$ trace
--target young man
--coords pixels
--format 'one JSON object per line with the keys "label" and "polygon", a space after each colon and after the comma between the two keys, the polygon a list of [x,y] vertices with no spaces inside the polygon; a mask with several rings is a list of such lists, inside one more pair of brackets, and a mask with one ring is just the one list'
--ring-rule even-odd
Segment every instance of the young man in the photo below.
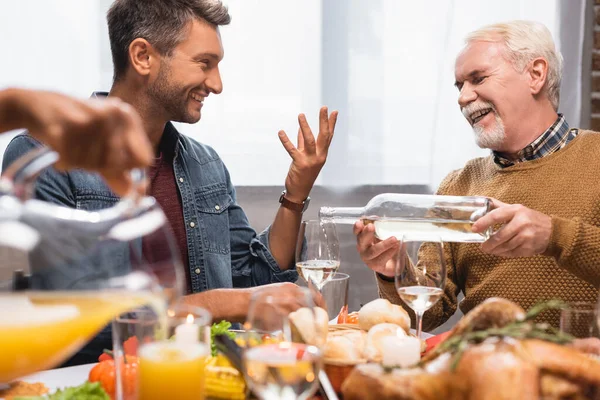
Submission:
{"label": "young man", "polygon": [[[294,146],[282,130],[278,136],[293,160],[285,182],[286,190],[279,200],[281,205],[271,226],[259,235],[250,227],[246,215],[236,201],[236,194],[226,167],[214,150],[177,132],[171,121],[194,123],[200,119],[205,100],[211,95],[220,94],[223,88],[218,66],[224,55],[218,26],[230,23],[228,9],[216,0],[116,0],[108,12],[108,26],[114,65],[114,82],[109,94],[95,93],[94,97],[116,97],[129,104],[140,114],[146,132],[155,152],[156,160],[148,172],[149,192],[162,206],[174,232],[185,267],[188,285],[186,301],[207,308],[215,319],[244,320],[253,286],[277,283],[277,289],[295,294],[297,274],[293,266],[296,240],[303,210],[308,204],[310,191],[325,161],[336,123],[337,112],[328,113],[325,107],[320,110],[319,133],[315,138],[303,114],[299,116],[298,148]],[[38,180],[36,196],[41,199],[87,210],[109,207],[118,200],[99,177],[80,171],[61,173],[50,171]],[[15,137],[7,148],[3,165],[7,165],[39,143],[29,135]]]}
{"label": "young man", "polygon": [[[452,243],[446,246],[448,272],[445,296],[425,314],[423,329],[432,329],[442,323],[456,311],[458,294],[462,291],[465,296],[459,307],[465,313],[489,297],[502,297],[512,300],[527,309],[542,300],[559,299],[568,302],[596,302],[600,285],[600,185],[595,172],[600,169],[600,134],[594,132],[571,128],[563,116],[557,113],[562,69],[562,59],[547,28],[540,23],[516,21],[485,27],[470,34],[455,64],[456,87],[459,91],[458,103],[463,114],[473,128],[477,144],[492,151],[490,156],[469,161],[464,168],[448,175],[437,190],[440,195],[481,195],[494,198],[494,210],[473,224],[473,231],[481,232],[490,227],[503,226],[482,245]],[[377,274],[380,294],[398,304],[402,303],[395,290],[393,280],[394,272],[392,256],[398,249],[398,243],[393,239],[380,242],[375,239],[373,227],[356,223],[357,246],[363,260]],[[559,325],[559,312],[547,312],[540,317],[555,326]]]}

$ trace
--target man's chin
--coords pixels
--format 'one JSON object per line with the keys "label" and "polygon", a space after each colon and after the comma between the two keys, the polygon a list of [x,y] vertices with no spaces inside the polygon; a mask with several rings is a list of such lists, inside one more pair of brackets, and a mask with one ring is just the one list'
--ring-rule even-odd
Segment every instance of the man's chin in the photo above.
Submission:
{"label": "man's chin", "polygon": [[189,113],[184,115],[179,118],[173,120],[173,121],[182,123],[193,124],[197,123],[201,118],[201,114],[200,113],[196,113],[192,114]]}

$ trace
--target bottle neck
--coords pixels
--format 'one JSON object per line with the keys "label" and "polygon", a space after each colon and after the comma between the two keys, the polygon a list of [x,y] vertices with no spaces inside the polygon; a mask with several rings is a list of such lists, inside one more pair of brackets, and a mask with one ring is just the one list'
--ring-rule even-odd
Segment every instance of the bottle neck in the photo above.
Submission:
{"label": "bottle neck", "polygon": [[332,220],[337,223],[344,224],[353,224],[363,217],[365,209],[362,207],[321,207],[319,213],[319,219],[323,221],[324,220]]}

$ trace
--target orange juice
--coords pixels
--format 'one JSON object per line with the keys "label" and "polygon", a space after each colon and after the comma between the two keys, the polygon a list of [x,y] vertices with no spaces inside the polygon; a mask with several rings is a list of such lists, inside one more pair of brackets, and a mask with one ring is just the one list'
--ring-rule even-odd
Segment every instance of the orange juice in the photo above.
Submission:
{"label": "orange juice", "polygon": [[168,341],[160,341],[142,345],[138,351],[139,361],[139,400],[163,400],[167,399],[188,400],[205,400],[205,362],[210,353],[209,347],[203,343],[185,344]]}
{"label": "orange juice", "polygon": [[161,301],[158,296],[142,292],[108,291],[66,292],[25,292],[0,295],[0,381],[5,383],[17,378],[37,371],[54,367],[65,360],[79,349],[116,316],[131,309],[148,304],[160,307]]}

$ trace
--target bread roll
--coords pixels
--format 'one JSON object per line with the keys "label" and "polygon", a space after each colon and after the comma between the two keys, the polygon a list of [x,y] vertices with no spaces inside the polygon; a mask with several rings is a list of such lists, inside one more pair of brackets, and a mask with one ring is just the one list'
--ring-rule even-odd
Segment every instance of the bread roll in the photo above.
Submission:
{"label": "bread roll", "polygon": [[355,362],[366,361],[363,352],[365,346],[366,332],[359,330],[346,330],[344,331],[330,332],[324,350],[324,356],[325,360],[340,362]]}
{"label": "bread roll", "polygon": [[376,299],[366,304],[360,309],[358,317],[359,327],[367,332],[369,330],[375,325],[382,323],[392,323],[398,325],[406,332],[408,332],[410,327],[410,318],[407,312],[400,306],[394,305],[385,299]]}
{"label": "bread roll", "polygon": [[382,323],[374,326],[370,329],[367,335],[364,353],[368,360],[378,362],[382,359],[382,337],[393,336],[404,337],[408,334],[399,326],[391,323]]}
{"label": "bread roll", "polygon": [[303,307],[289,314],[289,318],[302,337],[303,341],[307,344],[320,346],[324,344],[327,339],[329,318],[327,313],[323,308],[317,307],[311,308]]}

